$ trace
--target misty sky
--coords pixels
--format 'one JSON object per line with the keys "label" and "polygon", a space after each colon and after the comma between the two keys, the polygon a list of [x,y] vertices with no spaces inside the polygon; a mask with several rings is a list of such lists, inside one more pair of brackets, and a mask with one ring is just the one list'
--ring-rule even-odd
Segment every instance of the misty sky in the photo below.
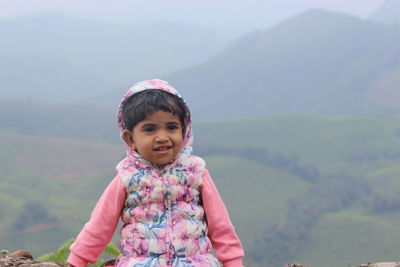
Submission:
{"label": "misty sky", "polygon": [[42,13],[51,13],[55,12],[82,18],[109,21],[119,23],[131,23],[158,21],[170,21],[234,31],[243,32],[254,29],[268,27],[294,14],[313,7],[348,13],[362,17],[366,17],[376,10],[384,0],[0,0],[0,19],[14,18],[20,16]]}

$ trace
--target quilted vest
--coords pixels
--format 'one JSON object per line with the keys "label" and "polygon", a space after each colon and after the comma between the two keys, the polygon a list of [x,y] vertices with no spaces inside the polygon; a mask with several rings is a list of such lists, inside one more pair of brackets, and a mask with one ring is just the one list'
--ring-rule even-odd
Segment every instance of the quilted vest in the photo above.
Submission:
{"label": "quilted vest", "polygon": [[182,154],[172,164],[158,169],[138,155],[133,162],[128,156],[117,165],[117,170],[127,191],[127,196],[122,216],[124,224],[121,230],[121,240],[120,244],[121,254],[117,262],[117,266],[149,266],[177,266],[181,267],[188,266],[199,267],[220,266],[219,262],[211,253],[211,243],[207,236],[207,227],[204,210],[201,204],[200,189],[205,162],[201,158],[188,154]]}

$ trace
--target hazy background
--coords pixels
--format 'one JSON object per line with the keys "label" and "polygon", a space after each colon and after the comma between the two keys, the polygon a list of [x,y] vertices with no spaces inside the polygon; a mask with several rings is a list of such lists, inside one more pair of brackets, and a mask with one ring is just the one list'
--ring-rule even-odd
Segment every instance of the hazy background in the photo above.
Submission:
{"label": "hazy background", "polygon": [[0,1],[0,249],[29,249],[37,256],[54,250],[66,240],[76,236],[104,188],[113,177],[115,164],[124,156],[115,121],[117,104],[124,92],[137,81],[160,77],[174,85],[188,101],[195,123],[195,152],[205,158],[211,173],[224,199],[246,250],[245,263],[250,266],[278,266],[295,261],[316,266],[346,266],[370,262],[398,261],[400,233],[400,116],[400,0],[318,1],[36,1]]}
{"label": "hazy background", "polygon": [[334,1],[300,0],[296,1],[288,0],[253,0],[243,1],[239,0],[201,1],[191,0],[187,1],[179,0],[165,1],[155,0],[146,1],[142,0],[128,1],[119,0],[115,1],[108,0],[93,1],[87,0],[83,1],[73,0],[69,1],[59,0],[26,1],[22,0],[2,0],[0,15],[2,19],[8,19],[23,16],[47,12],[63,14],[85,19],[96,20],[125,24],[134,24],[139,22],[172,21],[218,29],[230,29],[232,37],[258,28],[262,29],[309,8],[320,8],[352,14],[364,18],[370,15],[379,7],[383,0],[357,0],[351,1],[340,0]]}

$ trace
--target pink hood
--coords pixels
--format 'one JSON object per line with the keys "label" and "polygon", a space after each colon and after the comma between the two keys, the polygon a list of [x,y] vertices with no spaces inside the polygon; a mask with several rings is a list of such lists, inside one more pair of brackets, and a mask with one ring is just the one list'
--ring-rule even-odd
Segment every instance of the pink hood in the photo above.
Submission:
{"label": "pink hood", "polygon": [[137,83],[127,91],[121,100],[118,110],[118,127],[121,134],[124,129],[123,121],[122,110],[123,105],[128,98],[138,92],[145,90],[151,89],[160,90],[170,93],[177,96],[183,100],[185,104],[185,135],[183,139],[183,143],[182,153],[186,153],[190,154],[192,150],[192,144],[193,140],[191,122],[191,118],[189,109],[186,103],[177,90],[173,87],[167,82],[159,79],[148,80],[142,81]]}

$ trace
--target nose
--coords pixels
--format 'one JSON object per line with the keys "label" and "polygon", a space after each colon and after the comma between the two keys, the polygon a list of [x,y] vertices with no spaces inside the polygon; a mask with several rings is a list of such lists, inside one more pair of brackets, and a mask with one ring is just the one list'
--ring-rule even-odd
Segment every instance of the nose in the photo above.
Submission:
{"label": "nose", "polygon": [[163,143],[168,142],[168,136],[164,131],[160,131],[156,137],[155,141],[159,143]]}

